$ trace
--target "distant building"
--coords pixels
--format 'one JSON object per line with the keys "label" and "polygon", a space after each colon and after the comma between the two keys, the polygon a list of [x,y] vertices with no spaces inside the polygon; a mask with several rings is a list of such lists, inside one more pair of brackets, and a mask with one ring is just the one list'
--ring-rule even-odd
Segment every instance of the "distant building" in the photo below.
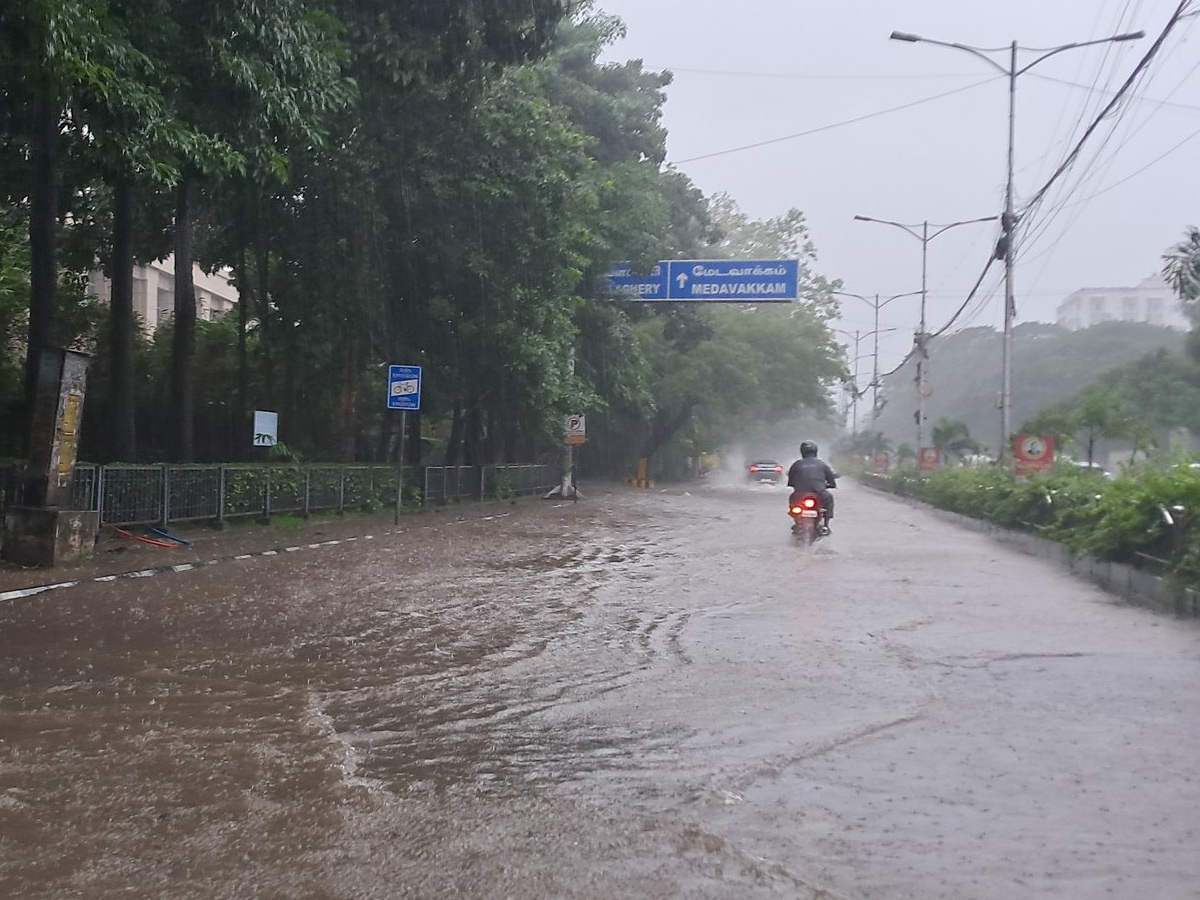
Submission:
{"label": "distant building", "polygon": [[1178,297],[1160,276],[1154,274],[1132,287],[1104,287],[1079,289],[1068,296],[1056,309],[1056,324],[1071,330],[1077,330],[1108,321],[1138,322],[1187,331],[1190,327],[1190,322],[1183,312]]}
{"label": "distant building", "polygon": [[[174,254],[144,266],[135,266],[133,273],[133,312],[140,318],[145,332],[150,335],[165,321],[172,316],[174,309]],[[238,292],[231,282],[231,273],[225,269],[211,275],[202,271],[198,265],[193,270],[197,316],[200,320],[215,321],[237,306],[239,298]],[[89,290],[106,303],[111,301],[111,281],[98,271],[89,274]]]}

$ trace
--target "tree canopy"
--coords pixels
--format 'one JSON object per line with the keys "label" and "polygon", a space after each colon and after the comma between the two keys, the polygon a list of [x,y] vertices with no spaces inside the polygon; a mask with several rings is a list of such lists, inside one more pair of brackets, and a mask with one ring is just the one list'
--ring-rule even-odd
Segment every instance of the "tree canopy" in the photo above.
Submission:
{"label": "tree canopy", "polygon": [[[245,459],[250,413],[254,408],[279,410],[282,439],[305,458],[393,459],[403,443],[412,462],[478,463],[553,457],[560,450],[564,415],[588,414],[591,466],[618,473],[642,455],[670,465],[767,421],[829,414],[829,386],[845,374],[826,324],[834,308],[801,212],[755,222],[728,197],[708,199],[666,160],[661,113],[670,74],[599,59],[623,25],[588,5],[546,0],[407,0],[382,6],[362,0],[216,0],[39,1],[0,12],[0,230],[0,402],[6,454],[22,452],[23,364],[45,345],[75,342],[95,352],[82,447],[93,459]],[[802,301],[774,306],[645,306],[611,294],[605,276],[615,262],[742,255],[802,259]],[[176,258],[174,315],[156,334],[143,337],[132,314],[132,266],[172,252]],[[221,322],[197,321],[190,283],[192,263],[232,272],[240,294],[236,314]],[[389,362],[425,366],[423,409],[406,418],[409,441],[400,441],[400,418],[383,408],[384,373]],[[99,260],[112,281],[111,314],[86,303],[80,275]]]}

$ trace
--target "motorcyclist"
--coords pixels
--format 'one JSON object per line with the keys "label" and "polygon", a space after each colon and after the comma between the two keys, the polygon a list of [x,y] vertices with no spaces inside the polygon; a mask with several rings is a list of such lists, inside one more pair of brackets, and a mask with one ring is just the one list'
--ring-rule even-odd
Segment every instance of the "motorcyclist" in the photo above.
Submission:
{"label": "motorcyclist", "polygon": [[826,512],[826,532],[830,532],[828,521],[833,517],[834,501],[829,489],[836,488],[836,475],[827,463],[818,457],[818,445],[810,440],[805,440],[799,446],[801,458],[792,463],[789,469],[787,483],[793,492],[789,502],[794,503],[799,493],[811,492],[818,496]]}

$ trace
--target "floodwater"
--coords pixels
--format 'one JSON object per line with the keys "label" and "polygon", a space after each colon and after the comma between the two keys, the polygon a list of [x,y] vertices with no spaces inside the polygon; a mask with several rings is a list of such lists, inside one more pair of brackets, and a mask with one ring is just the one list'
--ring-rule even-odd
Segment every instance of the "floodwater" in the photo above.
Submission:
{"label": "floodwater", "polygon": [[1031,898],[1200,898],[1200,626],[1125,605],[1051,567],[898,501],[849,485],[841,489],[834,535],[809,549],[792,542],[783,488],[711,484],[663,491],[597,487],[579,504],[533,501],[409,519],[398,534],[134,580],[85,584],[0,605],[0,898],[237,898],[446,898],[909,898],[956,900]]}

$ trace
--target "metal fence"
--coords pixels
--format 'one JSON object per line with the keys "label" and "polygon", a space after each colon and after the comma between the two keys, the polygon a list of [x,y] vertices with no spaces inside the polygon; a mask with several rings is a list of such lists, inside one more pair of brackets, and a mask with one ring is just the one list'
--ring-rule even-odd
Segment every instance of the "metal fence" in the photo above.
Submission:
{"label": "metal fence", "polygon": [[[77,465],[70,492],[74,509],[100,510],[102,524],[162,524],[192,520],[221,520],[241,516],[269,516],[282,513],[307,515],[316,510],[382,511],[399,507],[403,510],[455,502],[495,500],[546,492],[559,483],[559,468],[547,465],[509,465],[430,467],[403,470],[403,491],[400,484],[401,470],[393,466],[295,466],[250,464],[217,466],[193,465]],[[0,466],[0,515],[9,504],[21,504],[24,482],[21,466]]]}

